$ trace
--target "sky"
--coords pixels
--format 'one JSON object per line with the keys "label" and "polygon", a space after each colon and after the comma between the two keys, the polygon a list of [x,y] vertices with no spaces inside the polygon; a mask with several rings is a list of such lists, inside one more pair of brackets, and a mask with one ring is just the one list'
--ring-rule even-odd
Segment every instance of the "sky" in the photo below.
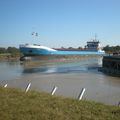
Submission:
{"label": "sky", "polygon": [[[19,44],[23,44],[27,43],[32,44],[37,44],[44,45],[50,47],[56,47],[54,48],[61,47],[83,47],[85,46],[87,41],[92,40],[96,34],[99,41],[101,42],[102,46],[110,45],[111,46],[120,45],[120,0],[0,0],[0,47],[6,47],[10,46],[19,47]],[[37,32],[39,36],[34,36],[30,33]]]}

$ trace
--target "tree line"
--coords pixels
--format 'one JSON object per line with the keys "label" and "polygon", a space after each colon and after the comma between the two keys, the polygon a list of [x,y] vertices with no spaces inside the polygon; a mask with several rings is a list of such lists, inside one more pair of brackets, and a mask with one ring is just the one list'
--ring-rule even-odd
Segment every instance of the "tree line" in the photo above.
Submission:
{"label": "tree line", "polygon": [[8,53],[12,55],[13,56],[21,55],[20,54],[20,52],[18,48],[14,47],[7,47],[9,48],[0,47],[0,54],[7,54]]}
{"label": "tree line", "polygon": [[103,48],[103,50],[107,53],[120,53],[120,46],[119,45],[115,46],[110,46],[108,45]]}

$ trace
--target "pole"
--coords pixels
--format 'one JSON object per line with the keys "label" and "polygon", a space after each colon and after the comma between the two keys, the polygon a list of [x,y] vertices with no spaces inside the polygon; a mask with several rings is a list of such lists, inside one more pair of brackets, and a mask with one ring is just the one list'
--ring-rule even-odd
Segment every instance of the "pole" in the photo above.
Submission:
{"label": "pole", "polygon": [[54,86],[53,91],[52,89],[51,95],[55,95],[54,94],[56,91],[58,87],[56,86]]}
{"label": "pole", "polygon": [[83,87],[78,97],[78,100],[81,100],[86,89],[84,88]]}
{"label": "pole", "polygon": [[30,82],[26,88],[25,92],[27,93],[30,88],[31,84]]}

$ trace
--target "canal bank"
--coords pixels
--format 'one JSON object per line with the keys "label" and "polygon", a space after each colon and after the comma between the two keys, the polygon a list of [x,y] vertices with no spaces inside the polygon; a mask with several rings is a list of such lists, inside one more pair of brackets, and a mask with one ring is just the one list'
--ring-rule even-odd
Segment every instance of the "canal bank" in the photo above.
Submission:
{"label": "canal bank", "polygon": [[3,53],[5,54],[0,54],[0,61],[19,61],[20,55],[12,55],[9,53]]}
{"label": "canal bank", "polygon": [[74,99],[60,97],[52,96],[49,94],[42,92],[28,91],[30,92],[26,93],[23,91],[16,89],[4,88],[0,87],[0,120],[25,120],[97,120],[95,119],[104,120],[108,120],[106,119],[113,120],[119,120],[120,118],[120,108],[115,106],[109,106],[102,104],[94,102],[90,102],[85,100],[77,101],[79,100],[72,100]]}

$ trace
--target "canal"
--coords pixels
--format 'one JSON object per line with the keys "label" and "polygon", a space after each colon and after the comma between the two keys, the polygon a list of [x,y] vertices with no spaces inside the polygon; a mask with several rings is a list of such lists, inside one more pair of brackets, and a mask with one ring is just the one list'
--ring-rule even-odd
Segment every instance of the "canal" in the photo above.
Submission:
{"label": "canal", "polygon": [[98,71],[98,66],[99,68],[102,64],[102,57],[81,57],[80,59],[68,60],[59,60],[39,61],[30,61],[22,63],[19,61],[15,62],[0,62],[0,85],[3,86],[7,83],[9,88],[10,87],[19,88],[25,90],[26,86],[30,83],[31,83],[31,87],[30,89],[34,90],[48,92],[49,94],[52,90],[54,86],[57,86],[58,88],[55,94],[55,95],[69,97],[76,99],[77,99],[82,88],[86,88],[85,95],[84,93],[83,99],[95,101],[100,102],[111,105],[117,105],[120,100],[120,79],[119,77],[115,77],[109,76],[103,73]]}

